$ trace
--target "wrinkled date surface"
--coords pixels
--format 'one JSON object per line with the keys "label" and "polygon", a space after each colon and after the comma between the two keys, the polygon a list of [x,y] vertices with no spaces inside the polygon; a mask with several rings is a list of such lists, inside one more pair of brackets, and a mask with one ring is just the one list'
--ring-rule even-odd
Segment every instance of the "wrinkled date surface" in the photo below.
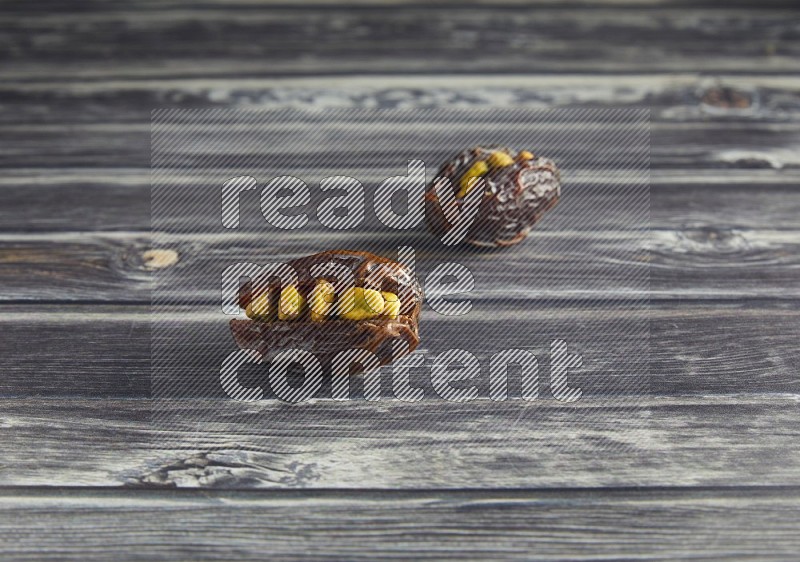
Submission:
{"label": "wrinkled date surface", "polygon": [[[287,262],[297,274],[296,283],[283,283],[277,279],[251,279],[239,289],[239,306],[247,312],[248,320],[232,319],[229,325],[239,348],[258,350],[266,360],[271,360],[278,352],[293,348],[312,352],[326,368],[337,353],[350,349],[364,349],[376,354],[382,366],[415,349],[419,343],[418,322],[422,300],[422,290],[412,273],[399,263],[369,253],[343,250],[333,250]],[[392,355],[392,342],[403,340],[408,346],[400,346],[403,353]]]}
{"label": "wrinkled date surface", "polygon": [[[484,147],[478,146],[461,152],[441,167],[436,178],[448,178],[455,196],[455,205],[462,205],[465,197],[474,189],[476,179],[484,179],[483,194],[477,214],[464,239],[467,243],[481,247],[493,247],[514,245],[524,239],[534,224],[559,201],[561,190],[560,174],[553,160],[537,156],[527,151],[518,152],[502,147]],[[435,235],[441,237],[451,228],[442,209],[444,204],[437,195],[437,183],[435,179],[426,189],[426,214],[429,226]]]}

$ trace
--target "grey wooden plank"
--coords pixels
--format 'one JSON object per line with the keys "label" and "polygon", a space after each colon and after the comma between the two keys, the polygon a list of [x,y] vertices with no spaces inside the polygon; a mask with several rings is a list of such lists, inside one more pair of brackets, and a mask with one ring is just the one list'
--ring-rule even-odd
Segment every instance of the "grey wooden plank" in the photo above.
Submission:
{"label": "grey wooden plank", "polygon": [[[572,8],[581,8],[585,10],[623,8],[681,8],[689,4],[704,8],[719,8],[722,4],[717,0],[700,0],[696,2],[689,2],[685,0],[571,0],[564,2],[557,0],[509,0],[499,3],[489,0],[441,0],[431,5],[441,8],[452,6],[475,7],[488,6],[510,9],[519,4],[541,7],[564,4]],[[77,0],[73,5],[64,6],[57,0],[42,0],[42,5],[53,9],[54,13],[71,12],[77,10],[107,12],[128,12],[134,7],[142,8],[173,9],[185,7],[182,3],[174,0]],[[363,8],[387,6],[421,8],[427,5],[416,0],[355,0],[345,3],[329,0],[303,0],[294,4],[314,8],[332,4],[355,10]],[[237,0],[226,3],[232,10],[262,6],[285,8],[289,7],[284,0]],[[30,5],[22,0],[9,0],[7,14],[32,12]],[[761,7],[766,10],[775,9],[785,9],[793,6],[790,0],[765,0]],[[200,9],[219,7],[219,0],[200,0],[193,5]],[[723,5],[729,7],[748,7],[749,3],[744,0],[733,0]]]}
{"label": "grey wooden plank", "polygon": [[106,493],[102,491],[4,491],[0,497],[0,541],[4,560],[133,560],[161,558],[204,560],[263,560],[266,553],[274,560],[393,560],[397,559],[500,560],[581,560],[691,558],[783,560],[793,558],[798,548],[798,491],[794,488],[772,488],[752,490],[685,490],[636,491],[594,490],[567,492],[461,492],[268,494],[221,492]]}
{"label": "grey wooden plank", "polygon": [[[151,228],[150,171],[141,169],[110,169],[100,168],[44,170],[34,168],[9,170],[0,180],[0,233],[48,232],[53,233],[75,231],[143,231]],[[717,170],[676,170],[653,173],[650,178],[650,226],[655,229],[712,228],[728,230],[757,229],[800,229],[800,197],[796,188],[800,181],[800,173],[794,170],[752,169],[721,169]],[[561,225],[578,225],[583,229],[617,229],[641,220],[634,207],[610,207],[621,192],[589,180],[565,185],[563,204],[537,227],[538,231],[558,230]],[[191,222],[199,229],[217,228],[219,220],[218,201],[189,198],[195,210]],[[158,214],[162,228],[177,228],[186,222],[186,208]],[[240,231],[264,230],[266,223],[258,213],[245,212],[241,218]],[[392,167],[365,171],[365,178],[376,183],[396,172]],[[381,227],[371,212],[366,218],[365,227]],[[306,229],[318,228],[312,203],[309,207],[311,220]],[[310,183],[313,200],[318,200],[317,183]],[[614,213],[588,212],[594,209],[606,209]],[[272,178],[263,177],[262,184]]]}
{"label": "grey wooden plank", "polygon": [[[245,127],[245,137],[232,137],[233,127],[221,122],[211,126],[184,128],[191,136],[166,148],[162,146],[158,154],[167,164],[188,171],[209,172],[209,162],[221,162],[223,156],[235,154],[238,160],[227,165],[234,170],[274,167],[280,173],[319,173],[321,177],[338,173],[348,175],[387,167],[402,168],[409,158],[421,159],[433,170],[465,145],[483,142],[507,142],[529,136],[530,125],[487,122],[479,126],[469,121],[478,115],[461,114],[460,118],[424,124],[382,127],[374,120],[338,124],[325,123],[326,134],[320,138],[318,123],[294,123],[289,127],[266,122]],[[553,125],[546,143],[530,138],[533,150],[544,151],[574,174],[589,169],[597,173],[637,166],[637,152],[651,145],[651,170],[743,168],[796,169],[800,164],[794,147],[800,134],[800,125],[795,123],[739,122],[712,121],[707,123],[652,123],[649,137],[635,138],[636,129],[629,125],[628,135],[609,151],[608,131],[590,128],[587,124]],[[13,139],[0,154],[0,168],[84,168],[98,166],[105,168],[149,168],[151,163],[150,123],[143,122],[136,124],[7,125],[0,129],[5,138]],[[567,162],[580,162],[580,167],[569,167]]]}
{"label": "grey wooden plank", "polygon": [[267,488],[409,489],[518,488],[584,488],[588,487],[798,485],[799,466],[797,394],[660,399],[583,401],[571,404],[475,401],[460,404],[440,401],[405,402],[321,401],[292,405],[274,401],[249,402],[195,400],[171,403],[142,400],[2,400],[2,486],[119,486],[152,488],[173,487],[242,489]]}
{"label": "grey wooden plank", "polygon": [[81,170],[42,170],[37,167],[9,172],[0,181],[0,229],[6,232],[16,232],[80,230],[86,231],[103,230],[149,230],[151,223],[150,186],[150,171],[145,169],[127,169],[111,170],[99,168],[92,168]]}
{"label": "grey wooden plank", "polygon": [[[354,0],[344,3],[333,0],[304,0],[293,4],[313,8],[324,8],[327,4],[355,10],[363,8],[374,8],[383,6],[421,8],[428,6],[443,8],[452,6],[471,7],[481,7],[486,6],[509,10],[520,4],[535,7],[543,7],[561,5],[590,11],[594,9],[635,8],[645,9],[656,8],[682,8],[688,5],[700,8],[719,8],[722,4],[717,0],[700,0],[692,3],[687,0],[571,0],[564,2],[557,0],[506,0],[500,4],[492,0],[440,0],[431,4],[425,4],[417,0]],[[93,11],[111,13],[127,13],[133,8],[145,8],[165,10],[183,9],[186,5],[172,0],[79,0],[67,6],[56,0],[42,0],[42,5],[51,9],[53,13],[68,13],[76,11],[88,12]],[[231,10],[246,9],[262,6],[284,8],[291,7],[283,0],[237,0],[225,3]],[[6,14],[23,14],[32,12],[30,5],[22,0],[8,0]],[[766,0],[759,6],[764,10],[793,8],[792,0]],[[219,8],[219,0],[201,0],[192,5],[198,9]],[[752,7],[746,0],[732,0],[723,4],[727,7],[742,8]]]}
{"label": "grey wooden plank", "polygon": [[[456,262],[471,270],[476,284],[470,298],[532,300],[567,299],[584,301],[642,299],[649,287],[651,297],[662,299],[706,299],[763,298],[796,299],[800,294],[800,281],[796,274],[799,238],[796,230],[756,230],[702,226],[674,230],[634,231],[535,231],[524,243],[506,251],[481,252],[446,247],[424,230],[398,233],[314,230],[296,231],[289,236],[282,231],[266,229],[259,233],[178,235],[134,233],[61,233],[7,234],[0,236],[0,279],[5,287],[0,302],[50,302],[149,303],[154,290],[161,302],[217,304],[224,269],[238,262],[272,263],[335,248],[369,251],[396,258],[399,246],[415,248],[417,277],[424,283],[428,274],[441,263]],[[160,269],[150,270],[147,253],[153,248],[174,253],[175,261]]]}
{"label": "grey wooden plank", "polygon": [[151,79],[112,79],[88,82],[41,78],[35,82],[13,80],[9,77],[0,84],[0,102],[15,109],[0,115],[0,124],[102,123],[140,123],[148,119],[153,108],[212,108],[235,107],[281,109],[288,107],[325,108],[343,108],[348,107],[398,109],[448,107],[476,108],[503,107],[582,107],[588,105],[615,107],[648,107],[653,121],[718,120],[749,122],[755,120],[782,122],[799,120],[800,81],[795,74],[761,75],[715,72],[713,78],[682,71],[668,74],[636,73],[608,74],[517,74],[505,76],[500,85],[494,76],[482,74],[438,76],[401,75],[353,76],[345,79],[318,75],[296,78],[287,77],[274,79],[235,76],[223,78],[200,77],[185,79],[168,76]]}
{"label": "grey wooden plank", "polygon": [[[488,359],[492,353],[509,348],[527,349],[541,357],[541,396],[549,396],[549,347],[552,338],[560,336],[583,357],[584,367],[571,375],[588,395],[639,396],[713,395],[766,392],[800,394],[797,308],[794,303],[756,302],[703,303],[698,301],[656,302],[648,309],[626,305],[537,303],[533,305],[518,301],[475,301],[472,312],[462,317],[444,317],[427,310],[422,313],[420,351],[428,361],[418,378],[430,399],[436,398],[426,374],[435,355],[456,346],[475,354],[483,368],[478,383],[481,395],[487,397]],[[43,304],[39,305],[4,305],[0,317],[4,335],[0,340],[1,396],[121,397],[148,397],[151,390],[151,322],[156,319],[145,306]],[[177,308],[159,318],[178,323],[174,331],[160,334],[162,355],[172,362],[158,370],[159,382],[174,377],[184,395],[223,396],[218,372],[223,359],[236,348],[224,317],[216,308],[196,313]],[[261,370],[246,375],[270,392]],[[328,382],[318,395],[330,396]],[[644,345],[649,326],[649,349]],[[392,396],[386,385],[383,396]]]}
{"label": "grey wooden plank", "polygon": [[[430,73],[472,73],[689,71],[796,72],[799,45],[793,33],[797,14],[790,8],[772,10],[731,8],[726,9],[654,8],[643,11],[637,6],[583,11],[559,6],[458,7],[416,6],[347,7],[321,6],[310,12],[304,7],[274,7],[267,9],[245,4],[233,9],[226,4],[205,5],[201,10],[162,8],[155,4],[104,10],[107,5],[93,5],[91,10],[61,10],[57,13],[17,12],[4,20],[5,44],[9,57],[4,69],[9,78],[35,80],[44,76],[86,80],[148,76],[216,76],[423,72]],[[633,47],[646,43],[647,49]]]}

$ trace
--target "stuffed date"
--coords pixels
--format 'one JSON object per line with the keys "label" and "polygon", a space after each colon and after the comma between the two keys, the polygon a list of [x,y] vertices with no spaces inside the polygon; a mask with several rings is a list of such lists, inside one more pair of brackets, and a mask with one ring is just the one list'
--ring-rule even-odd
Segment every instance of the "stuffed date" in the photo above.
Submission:
{"label": "stuffed date", "polygon": [[[524,150],[518,152],[502,147],[486,147],[478,146],[463,151],[442,166],[433,182],[428,185],[426,192],[426,214],[429,226],[435,235],[442,238],[452,226],[448,221],[445,204],[461,206],[473,189],[481,188],[483,192],[476,215],[464,238],[465,243],[480,247],[497,247],[514,245],[523,240],[536,222],[559,201],[561,190],[560,172],[553,161]],[[454,197],[444,200],[438,195],[442,186],[451,189]]]}
{"label": "stuffed date", "polygon": [[237,345],[243,349],[254,349],[268,360],[286,349],[301,349],[313,353],[324,366],[340,352],[350,349],[363,349],[374,353],[382,366],[415,349],[419,343],[418,324],[423,292],[411,271],[399,263],[366,252],[333,250],[294,260],[287,263],[297,275],[290,284],[278,279],[251,279],[241,286],[238,296],[239,306],[244,309],[248,319],[232,319],[229,325]]}

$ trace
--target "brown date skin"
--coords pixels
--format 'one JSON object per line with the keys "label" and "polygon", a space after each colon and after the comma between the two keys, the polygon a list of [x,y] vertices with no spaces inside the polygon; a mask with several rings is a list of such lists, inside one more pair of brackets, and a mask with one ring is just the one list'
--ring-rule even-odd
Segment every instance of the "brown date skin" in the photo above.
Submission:
{"label": "brown date skin", "polygon": [[[394,292],[401,299],[401,310],[397,319],[379,318],[358,321],[331,319],[320,322],[311,321],[308,307],[301,318],[289,321],[276,320],[272,321],[232,319],[229,326],[239,348],[256,350],[267,360],[271,360],[278,352],[293,348],[309,351],[326,367],[337,353],[347,349],[365,349],[377,355],[381,365],[385,365],[414,350],[419,342],[418,324],[422,300],[422,289],[409,270],[397,262],[365,252],[342,250],[332,250],[288,262],[298,274],[298,290],[307,298],[319,278],[334,283],[338,281],[331,275],[311,276],[310,269],[314,264],[331,263],[341,264],[354,274],[355,286]],[[255,290],[252,280],[244,284],[239,291],[239,306],[244,308],[265,289],[277,298],[281,288],[277,281]],[[407,343],[402,353],[392,356],[391,343],[400,339]]]}
{"label": "brown date skin", "polygon": [[[463,241],[477,247],[502,247],[514,245],[522,241],[537,221],[558,203],[561,193],[561,182],[560,173],[554,162],[547,158],[536,157],[522,162],[516,161],[512,166],[491,170],[484,178],[484,193],[478,212]],[[441,166],[435,178],[446,178],[450,180],[454,194],[458,192],[460,177],[478,160],[485,160],[494,150],[506,151],[513,158],[516,152],[497,146],[485,147],[478,146],[463,151]],[[437,237],[442,238],[451,228],[444,215],[435,187],[435,181],[431,181],[426,190],[426,215],[429,228]],[[460,200],[456,198],[456,204],[460,204]]]}

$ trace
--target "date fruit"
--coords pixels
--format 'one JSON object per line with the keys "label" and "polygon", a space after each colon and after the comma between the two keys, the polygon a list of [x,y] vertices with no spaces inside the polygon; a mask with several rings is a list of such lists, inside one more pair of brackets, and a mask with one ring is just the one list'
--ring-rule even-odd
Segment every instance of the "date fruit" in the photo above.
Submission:
{"label": "date fruit", "polygon": [[[232,319],[229,326],[239,348],[256,350],[268,361],[279,352],[293,348],[312,352],[325,367],[338,352],[350,349],[364,349],[376,354],[381,365],[386,364],[415,349],[419,343],[418,324],[422,300],[422,289],[411,271],[399,263],[366,252],[333,250],[287,262],[297,275],[296,283],[286,284],[277,278],[248,280],[239,290],[238,300],[249,319]],[[399,340],[406,342],[401,354],[393,353],[392,343]]]}
{"label": "date fruit", "polygon": [[[483,179],[483,193],[477,213],[465,236],[464,241],[477,247],[497,247],[514,245],[523,240],[536,222],[559,201],[561,190],[560,172],[553,161],[526,151],[514,151],[504,147],[487,147],[478,146],[463,151],[441,166],[436,178],[448,179],[454,195],[453,204],[462,206],[465,198],[478,184],[476,180]],[[452,228],[446,217],[437,189],[440,183],[435,180],[426,189],[426,215],[429,227],[434,234],[441,238]]]}

